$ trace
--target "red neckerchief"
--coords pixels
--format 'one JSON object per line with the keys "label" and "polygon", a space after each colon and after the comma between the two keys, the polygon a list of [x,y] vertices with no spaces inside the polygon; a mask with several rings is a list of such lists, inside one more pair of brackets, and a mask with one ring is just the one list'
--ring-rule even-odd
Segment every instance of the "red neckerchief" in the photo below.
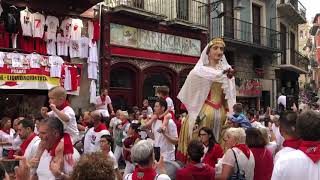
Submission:
{"label": "red neckerchief", "polygon": [[1,130],[6,133],[10,135],[10,129],[12,128],[2,128]]}
{"label": "red neckerchief", "polygon": [[301,140],[293,138],[294,139],[286,139],[283,143],[283,147],[290,147],[294,149],[298,149],[301,143]]}
{"label": "red neckerchief", "polygon": [[132,175],[132,180],[154,180],[154,178],[155,178],[157,174],[155,170],[156,169],[150,168],[141,168],[138,166],[137,165]]}
{"label": "red neckerchief", "polygon": [[34,133],[32,133],[31,136],[26,139],[20,146],[20,150],[21,156],[24,156],[25,151],[28,146],[33,139],[35,136],[36,138],[36,134]]}
{"label": "red neckerchief", "polygon": [[64,103],[60,106],[56,108],[61,111],[62,110],[66,107],[71,105],[69,103],[66,99],[66,101],[64,101]]}
{"label": "red neckerchief", "polygon": [[100,97],[103,104],[106,100],[106,96],[104,95],[100,95]]}
{"label": "red neckerchief", "polygon": [[85,127],[88,127],[88,123],[86,122],[82,122],[81,125]]}
{"label": "red neckerchief", "polygon": [[256,122],[256,118],[254,118],[249,122],[251,123]]}
{"label": "red neckerchief", "polygon": [[300,150],[306,154],[314,163],[317,163],[320,159],[320,141],[302,141],[300,146],[299,149]]}
{"label": "red neckerchief", "polygon": [[250,150],[246,144],[238,144],[233,147],[235,147],[239,149],[245,154],[248,159],[250,158]]}
{"label": "red neckerchief", "polygon": [[127,118],[125,121],[120,124],[123,126],[128,123],[128,122]]}
{"label": "red neckerchief", "polygon": [[[73,154],[73,146],[70,135],[66,133],[64,133],[62,138],[64,139],[64,148],[63,153],[68,164],[73,165],[74,165],[74,161],[72,156]],[[57,147],[60,142],[61,139],[58,139],[51,149],[48,150],[48,151],[52,157],[55,157],[55,152]]]}
{"label": "red neckerchief", "polygon": [[97,128],[94,128],[95,133],[96,132],[99,132],[103,130],[107,130],[107,128],[104,123],[100,123]]}

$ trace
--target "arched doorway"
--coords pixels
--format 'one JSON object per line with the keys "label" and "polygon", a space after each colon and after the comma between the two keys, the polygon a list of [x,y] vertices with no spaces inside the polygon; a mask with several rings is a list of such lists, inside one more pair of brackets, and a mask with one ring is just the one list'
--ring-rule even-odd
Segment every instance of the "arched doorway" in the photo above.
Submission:
{"label": "arched doorway", "polygon": [[137,79],[138,70],[136,67],[128,63],[118,63],[111,66],[110,77],[110,95],[112,99],[112,102],[114,109],[129,110],[130,110],[132,106],[136,105],[137,100],[136,91],[138,84],[138,77]]}
{"label": "arched doorway", "polygon": [[156,95],[156,88],[160,86],[167,85],[170,89],[170,95],[174,100],[176,96],[176,73],[174,72],[170,69],[166,67],[165,67],[153,66],[155,67],[150,67],[143,71],[143,92],[142,96],[144,99],[148,99],[151,105],[153,105],[153,104],[157,98]]}

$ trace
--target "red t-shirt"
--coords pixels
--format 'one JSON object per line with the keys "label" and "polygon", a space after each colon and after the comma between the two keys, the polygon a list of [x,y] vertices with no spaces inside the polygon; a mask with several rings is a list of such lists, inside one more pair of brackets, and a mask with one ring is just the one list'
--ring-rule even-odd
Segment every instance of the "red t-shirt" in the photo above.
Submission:
{"label": "red t-shirt", "polygon": [[255,180],[270,180],[272,175],[273,167],[273,158],[271,152],[266,148],[250,148],[254,156],[255,160],[254,179]]}
{"label": "red t-shirt", "polygon": [[196,166],[198,165],[192,164],[188,164],[185,168],[177,170],[176,175],[176,180],[214,180],[215,178],[215,169],[212,167],[206,164],[202,164],[204,163],[200,164],[197,164],[201,166],[201,167]]}
{"label": "red t-shirt", "polygon": [[214,168],[216,163],[217,163],[218,158],[222,158],[223,154],[223,150],[219,144],[215,144],[213,148],[208,152],[205,155],[203,161],[203,163],[207,164]]}

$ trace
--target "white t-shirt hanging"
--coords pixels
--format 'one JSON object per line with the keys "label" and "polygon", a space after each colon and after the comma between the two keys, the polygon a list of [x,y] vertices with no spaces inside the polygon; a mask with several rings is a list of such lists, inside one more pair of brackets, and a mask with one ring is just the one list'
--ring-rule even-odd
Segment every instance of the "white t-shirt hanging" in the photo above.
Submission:
{"label": "white t-shirt hanging", "polygon": [[61,69],[64,62],[62,58],[58,56],[49,56],[50,72],[50,77],[59,77],[60,79],[61,75]]}
{"label": "white t-shirt hanging", "polygon": [[28,61],[31,68],[40,68],[40,61],[42,57],[41,55],[35,53],[31,53],[32,54],[28,54],[26,57],[27,61]]}
{"label": "white t-shirt hanging", "polygon": [[82,20],[80,19],[72,19],[71,37],[71,40],[80,40],[81,36],[81,30],[83,26]]}
{"label": "white t-shirt hanging", "polygon": [[12,67],[23,67],[24,55],[23,55],[19,53],[8,53],[7,56],[7,58],[12,60]]}
{"label": "white t-shirt hanging", "polygon": [[68,66],[66,66],[64,67],[65,73],[64,86],[65,90],[69,91],[72,90],[71,79],[71,74],[69,69]]}
{"label": "white t-shirt hanging", "polygon": [[3,9],[0,3],[0,17],[3,11]]}
{"label": "white t-shirt hanging", "polygon": [[63,37],[68,38],[66,39],[70,39],[71,35],[71,27],[72,19],[70,18],[66,18],[68,19],[64,19],[61,24],[60,29],[64,30],[63,31]]}
{"label": "white t-shirt hanging", "polygon": [[93,23],[90,19],[88,22],[88,35],[90,40],[92,40],[93,39],[94,29]]}
{"label": "white t-shirt hanging", "polygon": [[80,57],[80,41],[74,40],[70,40],[70,49],[69,47],[70,58]]}
{"label": "white t-shirt hanging", "polygon": [[81,37],[80,42],[80,58],[88,58],[89,46],[89,40],[90,42],[89,38],[85,37]]}
{"label": "white t-shirt hanging", "polygon": [[68,56],[68,52],[69,40],[61,35],[61,33],[58,33],[57,36],[57,54],[60,56]]}
{"label": "white t-shirt hanging", "polygon": [[56,40],[57,29],[59,26],[59,21],[57,17],[51,16],[47,16],[45,25],[46,24],[48,28],[47,29],[47,39],[52,40]]}
{"label": "white t-shirt hanging", "polygon": [[90,40],[89,45],[89,53],[88,64],[89,62],[93,62],[97,63],[98,61],[97,46],[96,42],[92,42],[92,40]]}
{"label": "white t-shirt hanging", "polygon": [[4,65],[4,59],[6,55],[4,52],[0,52],[0,67],[3,67]]}
{"label": "white t-shirt hanging", "polygon": [[91,79],[97,79],[97,72],[98,74],[97,69],[97,63],[91,62],[89,62],[88,65],[88,78]]}
{"label": "white t-shirt hanging", "polygon": [[22,10],[21,12],[20,10],[20,21],[22,30],[22,34],[23,36],[27,36],[32,37],[32,22],[33,24],[32,17],[32,13],[30,11],[26,10]]}
{"label": "white t-shirt hanging", "polygon": [[48,39],[46,45],[47,43],[47,54],[52,55],[56,55],[56,42],[54,40],[50,39]]}
{"label": "white t-shirt hanging", "polygon": [[33,33],[33,37],[43,38],[44,31],[45,19],[44,15],[41,14],[37,12],[38,13],[33,13],[32,16],[33,23],[32,27]]}

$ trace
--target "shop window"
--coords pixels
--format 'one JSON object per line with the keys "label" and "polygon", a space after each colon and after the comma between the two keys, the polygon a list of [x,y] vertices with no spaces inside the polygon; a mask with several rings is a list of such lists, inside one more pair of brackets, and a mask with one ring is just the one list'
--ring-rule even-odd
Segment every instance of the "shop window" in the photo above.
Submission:
{"label": "shop window", "polygon": [[167,74],[161,73],[154,73],[156,74],[152,74],[148,75],[144,81],[143,88],[143,97],[151,101],[151,105],[157,99],[156,95],[156,91],[157,87],[165,85],[167,86],[172,90],[171,86],[170,85],[170,79]]}
{"label": "shop window", "polygon": [[132,85],[134,76],[133,72],[128,69],[113,69],[115,70],[111,70],[110,77],[111,84],[110,85],[111,87],[115,87],[120,88],[118,87],[125,88],[132,88]]}

